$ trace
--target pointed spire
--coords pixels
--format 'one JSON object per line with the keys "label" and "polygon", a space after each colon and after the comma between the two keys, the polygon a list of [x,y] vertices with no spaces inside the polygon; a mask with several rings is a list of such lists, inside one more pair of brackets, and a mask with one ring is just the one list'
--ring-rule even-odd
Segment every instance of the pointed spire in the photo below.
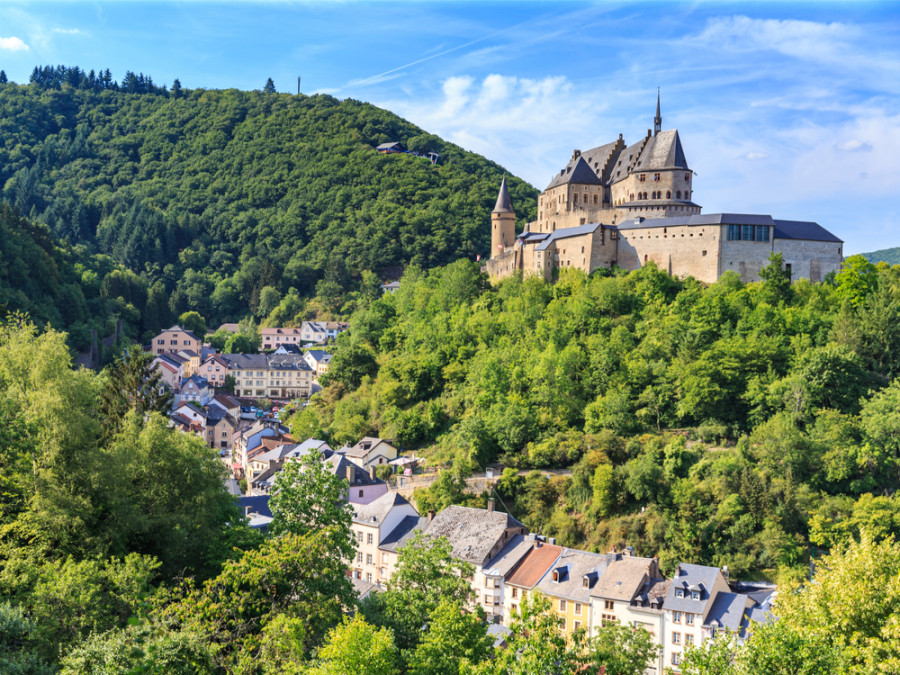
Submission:
{"label": "pointed spire", "polygon": [[658,87],[658,95],[657,102],[656,115],[654,119],[654,135],[658,134],[661,130],[662,125],[662,121],[660,107],[660,91]]}
{"label": "pointed spire", "polygon": [[512,213],[514,212],[507,186],[506,178],[504,175],[500,188],[497,200],[492,213]]}

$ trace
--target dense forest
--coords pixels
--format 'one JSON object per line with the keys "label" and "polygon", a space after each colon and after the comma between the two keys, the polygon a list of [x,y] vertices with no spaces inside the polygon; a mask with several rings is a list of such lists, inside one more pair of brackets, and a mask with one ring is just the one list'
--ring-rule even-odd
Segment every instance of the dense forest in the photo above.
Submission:
{"label": "dense forest", "polygon": [[[164,322],[189,310],[197,311],[212,325],[253,316],[263,320],[277,307],[279,321],[338,312],[359,293],[398,273],[408,264],[430,267],[489,252],[489,216],[504,171],[499,166],[431,135],[389,112],[355,100],[275,93],[268,87],[256,92],[206,90],[156,85],[148,75],[130,73],[118,84],[106,70],[99,75],[76,68],[36,67],[29,84],[0,83],[0,186],[3,198],[35,227],[44,226],[58,247],[79,252],[79,262],[98,254],[109,258],[98,284],[114,269],[125,275],[124,308],[119,311],[129,337],[144,339]],[[522,219],[534,217],[537,190],[510,176],[510,191]],[[437,165],[415,154],[380,155],[374,148],[385,141],[400,141],[412,152],[439,152]],[[58,327],[72,328],[76,322],[64,317]]]}
{"label": "dense forest", "polygon": [[[360,602],[345,569],[354,544],[346,481],[328,471],[315,455],[284,466],[270,504],[275,518],[268,534],[251,530],[224,486],[225,466],[200,438],[170,429],[158,411],[167,401],[143,385],[150,358],[134,349],[102,373],[72,368],[64,333],[40,329],[18,314],[0,321],[0,583],[0,671],[14,675],[88,675],[122,673],[280,675],[571,675],[604,669],[608,675],[640,675],[658,649],[649,633],[614,623],[601,626],[590,638],[579,631],[570,642],[559,633],[557,616],[546,596],[531,593],[507,621],[507,648],[497,648],[479,604],[472,608],[471,566],[453,559],[449,543],[416,535],[400,549],[399,563],[386,589]],[[900,613],[900,546],[885,534],[898,524],[892,499],[847,496],[826,522],[836,547],[819,560],[816,582],[778,595],[778,620],[756,631],[742,646],[720,636],[710,650],[689,648],[681,670],[686,675],[745,675],[780,672],[820,675],[894,673],[900,664],[896,618]],[[682,505],[693,491],[693,525],[700,528],[710,492],[732,480],[741,484],[718,504],[718,511],[735,517],[754,494],[757,500],[738,520],[759,514],[769,523],[822,499],[815,487],[798,479],[792,487],[789,468],[772,469],[777,459],[760,460],[760,472],[748,468],[754,444],[718,450],[655,442],[640,436],[619,450],[638,448],[637,460],[645,467],[660,459],[659,488],[674,475],[687,476],[671,488]],[[870,406],[896,419],[895,392],[889,387],[863,403],[859,418],[849,416],[843,425],[884,448],[880,467],[858,469],[867,473],[893,470],[897,421],[873,421]],[[576,474],[587,475],[598,520],[625,509],[607,477],[620,470],[609,436],[580,461]],[[544,493],[530,475],[521,490],[522,505]],[[444,269],[444,281],[478,278],[462,265]],[[578,478],[552,499],[572,501]],[[832,445],[833,454],[853,453],[853,440]],[[651,289],[653,274],[631,281],[644,292]],[[632,473],[627,460],[624,481],[630,491]],[[681,527],[678,533],[690,546],[692,534]],[[515,498],[504,486],[504,503]]]}
{"label": "dense forest", "polygon": [[892,248],[884,249],[862,254],[868,261],[873,263],[884,262],[893,265],[900,264],[900,247],[894,247]]}
{"label": "dense forest", "polygon": [[[531,529],[558,538],[563,544],[599,550],[631,544],[643,555],[660,555],[664,569],[684,560],[728,567],[739,576],[762,574],[782,580],[803,577],[811,555],[862,529],[874,529],[881,536],[900,532],[900,499],[893,495],[900,475],[900,379],[900,268],[878,267],[852,256],[843,270],[826,283],[789,282],[777,259],[764,271],[766,282],[745,284],[733,273],[710,285],[674,278],[650,265],[631,273],[584,274],[567,270],[553,286],[535,278],[514,278],[490,288],[477,266],[464,260],[427,273],[411,267],[395,295],[378,299],[354,315],[350,334],[339,345],[324,392],[293,420],[295,433],[343,442],[378,434],[454,468],[418,500],[436,507],[468,499],[461,491],[461,476],[498,461],[507,467],[498,489],[502,504]],[[538,470],[569,467],[571,474],[550,476]]]}

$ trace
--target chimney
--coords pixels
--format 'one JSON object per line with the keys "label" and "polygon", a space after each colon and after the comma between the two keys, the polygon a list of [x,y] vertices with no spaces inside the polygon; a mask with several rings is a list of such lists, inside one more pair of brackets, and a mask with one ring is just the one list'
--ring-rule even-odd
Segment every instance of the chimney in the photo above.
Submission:
{"label": "chimney", "polygon": [[250,515],[255,513],[255,510],[253,506],[249,505],[248,505],[246,506],[245,507],[245,516],[249,517]]}
{"label": "chimney", "polygon": [[493,497],[492,497],[487,500],[487,509],[488,513],[493,513],[494,509],[495,501]]}
{"label": "chimney", "polygon": [[369,474],[370,480],[374,481],[376,477],[376,469],[374,465],[369,466]]}
{"label": "chimney", "polygon": [[346,469],[346,476],[349,483],[353,484],[354,480],[354,471],[355,467],[351,464]]}
{"label": "chimney", "polygon": [[721,571],[727,583],[730,579],[728,565],[721,567]]}
{"label": "chimney", "polygon": [[433,509],[428,511],[427,517],[427,521],[430,523],[433,519],[435,515],[435,509],[434,511]]}

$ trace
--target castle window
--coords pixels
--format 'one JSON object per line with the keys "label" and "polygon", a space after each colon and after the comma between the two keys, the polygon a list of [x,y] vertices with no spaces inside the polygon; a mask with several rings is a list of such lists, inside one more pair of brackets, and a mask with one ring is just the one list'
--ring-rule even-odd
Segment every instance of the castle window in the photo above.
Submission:
{"label": "castle window", "polygon": [[745,241],[754,241],[754,226],[750,225],[742,225],[741,239]]}
{"label": "castle window", "polygon": [[646,253],[644,257],[644,262],[647,262],[648,260],[648,256]]}
{"label": "castle window", "polygon": [[640,174],[639,178],[640,182],[644,182],[646,178],[646,175],[644,174]]}
{"label": "castle window", "polygon": [[769,242],[769,227],[764,225],[756,226],[756,242]]}
{"label": "castle window", "polygon": [[685,176],[685,182],[689,182],[691,174],[690,173],[686,173]]}
{"label": "castle window", "polygon": [[596,204],[598,203],[598,195],[596,194],[594,194],[593,199],[593,203]]}
{"label": "castle window", "polygon": [[579,195],[575,194],[573,196],[573,203],[576,204],[578,203],[578,196]]}
{"label": "castle window", "polygon": [[681,199],[681,191],[679,190],[677,191],[676,192],[676,197],[677,199]]}
{"label": "castle window", "polygon": [[667,199],[671,199],[671,192],[669,191],[666,192],[666,197]]}
{"label": "castle window", "polygon": [[660,173],[656,173],[654,176],[654,181],[659,181],[660,179]]}

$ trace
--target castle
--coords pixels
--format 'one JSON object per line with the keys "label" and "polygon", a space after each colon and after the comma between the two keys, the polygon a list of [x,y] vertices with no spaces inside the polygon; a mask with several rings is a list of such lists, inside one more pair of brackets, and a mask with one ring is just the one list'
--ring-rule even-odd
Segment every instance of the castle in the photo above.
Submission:
{"label": "castle", "polygon": [[575,150],[570,160],[539,196],[537,220],[526,225],[524,232],[515,235],[515,214],[504,177],[491,218],[491,256],[485,267],[493,282],[520,272],[551,280],[556,270],[570,266],[590,273],[598,268],[616,266],[632,271],[651,261],[674,276],[690,276],[711,284],[728,271],[736,271],[744,282],[756,281],[772,253],[780,253],[793,279],[806,278],[817,283],[842,264],[842,241],[815,222],[777,220],[766,214],[701,214],[701,207],[693,201],[693,173],[687,163],[677,129],[663,131],[659,97],[653,127],[641,141],[627,147],[621,134],[614,142],[583,152]]}

